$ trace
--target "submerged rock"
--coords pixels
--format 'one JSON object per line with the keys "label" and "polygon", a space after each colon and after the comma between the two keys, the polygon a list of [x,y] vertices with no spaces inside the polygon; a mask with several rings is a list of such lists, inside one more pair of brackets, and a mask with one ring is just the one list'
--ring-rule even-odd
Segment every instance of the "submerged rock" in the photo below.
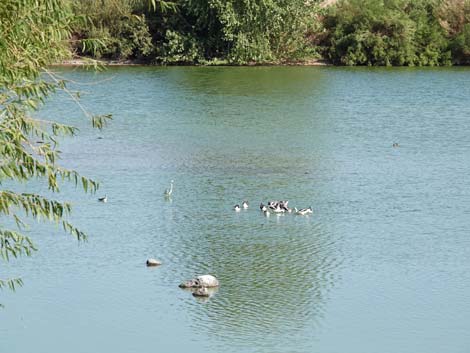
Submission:
{"label": "submerged rock", "polygon": [[191,294],[197,302],[201,303],[205,303],[209,301],[218,291],[220,287],[214,287],[210,288],[206,287],[203,287],[199,288],[184,288],[182,289],[191,293]]}
{"label": "submerged rock", "polygon": [[207,288],[205,287],[201,287],[203,288],[198,288],[193,291],[192,294],[193,296],[198,297],[210,297],[210,294]]}

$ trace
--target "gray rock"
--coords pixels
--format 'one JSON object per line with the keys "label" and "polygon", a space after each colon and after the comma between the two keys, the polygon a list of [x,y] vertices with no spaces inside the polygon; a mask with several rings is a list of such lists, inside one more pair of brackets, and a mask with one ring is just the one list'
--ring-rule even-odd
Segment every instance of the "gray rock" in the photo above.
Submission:
{"label": "gray rock", "polygon": [[154,266],[158,266],[162,264],[162,262],[152,258],[148,259],[147,258],[146,265],[149,267]]}
{"label": "gray rock", "polygon": [[179,285],[180,288],[204,288],[202,287],[208,288],[217,287],[219,286],[219,282],[214,276],[210,275],[200,275],[202,276],[197,276],[197,277],[190,280],[184,282]]}

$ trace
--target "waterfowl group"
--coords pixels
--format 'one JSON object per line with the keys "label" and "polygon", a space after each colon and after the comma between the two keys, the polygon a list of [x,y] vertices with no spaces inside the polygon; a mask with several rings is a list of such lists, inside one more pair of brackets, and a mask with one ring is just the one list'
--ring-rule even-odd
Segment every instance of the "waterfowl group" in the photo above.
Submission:
{"label": "waterfowl group", "polygon": [[268,203],[268,207],[275,213],[283,213],[287,212],[289,213],[292,211],[291,210],[288,206],[288,202],[290,201],[284,200],[279,201],[275,200],[277,201],[269,201]]}
{"label": "waterfowl group", "polygon": [[[207,300],[212,296],[219,286],[219,281],[215,276],[208,274],[197,276],[180,284],[179,287],[185,289],[189,289],[194,297],[199,297],[199,300]],[[259,208],[262,213],[267,217],[269,217],[271,213],[279,214],[288,213],[294,213],[297,215],[307,215],[313,213],[312,207],[298,209],[295,207],[290,209],[288,200],[276,200],[270,201],[266,204],[261,201]],[[245,200],[241,204],[237,204],[232,208],[236,212],[240,212],[242,209],[246,211],[249,207],[249,203]],[[147,266],[157,266],[161,265],[161,262],[155,259],[149,258],[146,263]],[[171,196],[173,189],[173,180],[171,180],[169,188],[165,190],[164,195],[167,197]],[[98,200],[102,202],[107,202],[107,196],[103,197]]]}
{"label": "waterfowl group", "polygon": [[243,208],[245,210],[249,208],[249,205],[247,201],[244,201],[243,200],[241,208],[239,204],[236,204],[233,208],[236,212],[240,211]]}
{"label": "waterfowl group", "polygon": [[[313,213],[312,207],[307,208],[297,209],[296,207],[292,208],[288,207],[289,200],[276,200],[274,201],[269,201],[266,206],[263,202],[260,203],[259,208],[265,216],[270,216],[271,212],[277,214],[290,213],[294,213],[298,215],[307,215]],[[237,204],[238,208],[234,208],[237,211],[241,210]],[[247,206],[249,204],[246,202]]]}

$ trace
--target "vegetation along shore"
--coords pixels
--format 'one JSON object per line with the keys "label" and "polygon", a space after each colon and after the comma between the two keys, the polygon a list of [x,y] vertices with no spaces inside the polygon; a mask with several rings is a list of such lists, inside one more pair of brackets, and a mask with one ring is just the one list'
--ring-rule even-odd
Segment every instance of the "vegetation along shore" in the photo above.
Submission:
{"label": "vegetation along shore", "polygon": [[161,65],[320,65],[327,63],[336,65],[423,66],[466,65],[470,63],[470,0],[341,0],[337,1],[273,0],[252,0],[248,1],[230,0],[181,0],[169,1],[147,0],[77,0],[69,3],[74,14],[84,20],[75,22],[71,41],[74,52],[74,59],[63,64],[83,64],[77,58],[88,57],[116,65],[142,64]]}

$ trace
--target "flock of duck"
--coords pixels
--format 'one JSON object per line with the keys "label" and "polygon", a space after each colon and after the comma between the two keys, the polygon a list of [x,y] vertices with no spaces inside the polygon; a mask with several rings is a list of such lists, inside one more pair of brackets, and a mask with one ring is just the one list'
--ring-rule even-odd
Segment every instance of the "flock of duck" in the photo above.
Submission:
{"label": "flock of duck", "polygon": [[[270,201],[266,204],[261,203],[259,207],[265,216],[270,216],[271,213],[280,214],[289,213],[293,213],[299,215],[307,215],[313,213],[312,207],[297,209],[297,207],[291,208],[288,205],[289,201],[285,200],[279,201]],[[241,211],[241,209],[248,209],[249,205],[247,201],[243,201],[242,206],[236,204],[233,209],[237,212]]]}
{"label": "flock of duck", "polygon": [[[192,291],[192,295],[196,297],[210,297],[213,293],[212,289],[219,287],[219,282],[217,278],[212,275],[205,274],[207,275],[201,275],[189,280],[182,282],[179,286],[180,288],[189,289]],[[299,209],[295,207],[291,209],[288,205],[289,201],[285,200],[279,201],[269,201],[266,205],[261,203],[259,207],[263,214],[268,217],[272,213],[278,214],[291,213],[299,215],[307,215],[313,213],[312,207]],[[248,201],[243,201],[240,207],[239,203],[232,208],[237,212],[248,209],[249,205]],[[153,267],[162,265],[162,262],[153,258],[149,258],[146,262],[147,267]],[[171,180],[169,188],[164,191],[164,197],[169,198],[173,192],[173,180]],[[98,198],[98,201],[105,203],[108,201],[107,194],[103,197]]]}
{"label": "flock of duck", "polygon": [[[206,275],[196,276],[195,278],[185,281],[179,285],[180,288],[189,289],[192,291],[192,295],[196,297],[210,297],[213,293],[212,289],[219,287],[219,282],[217,278],[212,275]],[[308,215],[313,213],[312,207],[298,209],[295,207],[291,209],[288,205],[289,201],[285,200],[276,201],[269,201],[266,205],[261,203],[259,207],[263,214],[268,217],[271,213],[278,214],[292,213],[303,216]],[[242,210],[246,210],[250,207],[248,201],[243,201],[241,205],[237,204],[233,207],[234,211],[239,212]],[[149,267],[160,266],[162,262],[152,258],[151,258],[146,261],[146,265]],[[173,180],[171,180],[169,188],[164,191],[165,198],[170,198],[173,192]],[[106,194],[104,197],[100,197],[97,201],[106,203],[108,199]],[[392,147],[399,147],[398,143],[394,143]]]}

